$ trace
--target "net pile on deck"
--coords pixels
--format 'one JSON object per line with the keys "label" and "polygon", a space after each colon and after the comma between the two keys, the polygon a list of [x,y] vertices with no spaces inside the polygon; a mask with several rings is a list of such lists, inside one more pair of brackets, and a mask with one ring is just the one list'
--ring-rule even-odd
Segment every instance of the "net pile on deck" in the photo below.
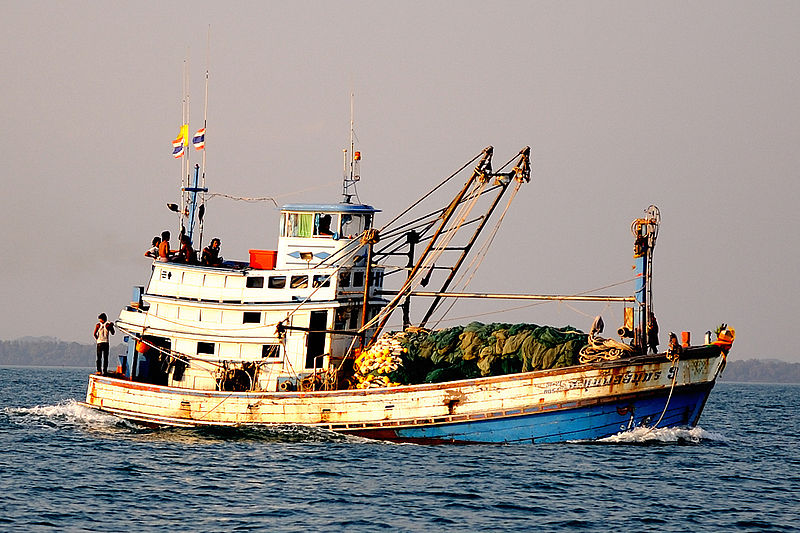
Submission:
{"label": "net pile on deck", "polygon": [[410,328],[403,332],[386,333],[368,350],[362,353],[356,361],[356,387],[363,388],[407,384],[432,383],[564,367],[578,364],[580,349],[587,344],[588,335],[569,326],[561,328],[531,324],[480,323],[474,322],[468,325],[433,331]]}
{"label": "net pile on deck", "polygon": [[407,351],[396,338],[389,335],[384,335],[368,350],[361,352],[354,361],[355,375],[355,388],[371,388],[397,386],[404,383],[394,381],[388,376],[397,372],[403,364],[402,354]]}

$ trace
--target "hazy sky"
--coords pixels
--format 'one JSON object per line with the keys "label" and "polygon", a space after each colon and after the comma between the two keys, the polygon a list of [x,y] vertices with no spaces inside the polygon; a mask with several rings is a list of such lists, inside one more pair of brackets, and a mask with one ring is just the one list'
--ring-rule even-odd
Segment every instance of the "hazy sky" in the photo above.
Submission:
{"label": "hazy sky", "polygon": [[[190,56],[192,130],[201,127],[206,36],[211,25],[207,184],[212,191],[241,196],[275,196],[282,202],[339,201],[342,149],[347,143],[350,89],[356,93],[356,128],[363,157],[360,199],[383,209],[379,224],[491,143],[499,163],[529,144],[533,153],[533,179],[518,196],[472,291],[574,293],[630,279],[632,244],[629,225],[650,203],[660,206],[663,222],[655,255],[654,306],[663,332],[691,330],[696,340],[723,320],[737,329],[734,358],[771,357],[797,361],[798,279],[798,170],[800,166],[800,2],[178,2],[3,2],[0,6],[0,157],[0,234],[3,238],[0,340],[42,334],[88,343],[99,311],[114,317],[130,297],[130,286],[145,283],[151,267],[142,254],[153,236],[177,225],[164,203],[176,200],[180,166],[169,154],[180,124],[181,62]],[[246,259],[248,248],[274,248],[278,225],[274,206],[215,199],[208,205],[206,232],[222,239],[224,257]],[[481,319],[575,325],[588,330],[592,315],[602,311],[609,330],[620,324],[622,311],[599,304],[568,306],[550,303]],[[454,309],[455,318],[482,313],[488,305],[470,301]],[[602,292],[631,294],[631,284]]]}

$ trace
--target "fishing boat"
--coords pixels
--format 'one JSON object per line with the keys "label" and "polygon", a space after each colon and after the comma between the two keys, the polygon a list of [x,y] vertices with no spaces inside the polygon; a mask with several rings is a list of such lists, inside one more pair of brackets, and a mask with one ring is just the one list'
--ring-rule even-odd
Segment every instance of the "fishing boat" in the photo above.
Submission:
{"label": "fishing boat", "polygon": [[[497,170],[493,169],[493,147],[487,147],[407,209],[379,227],[375,222],[381,211],[356,199],[361,154],[354,149],[351,121],[351,140],[345,158],[342,198],[338,203],[285,204],[280,208],[277,246],[271,250],[251,249],[249,260],[207,265],[155,260],[148,285],[134,287],[132,302],[121,311],[115,326],[125,333],[127,350],[116,373],[89,375],[85,406],[144,425],[189,427],[212,426],[298,425],[388,441],[427,443],[535,443],[604,438],[637,427],[695,427],[735,336],[732,328],[723,327],[699,346],[672,339],[667,350],[655,353],[651,282],[653,253],[661,217],[654,205],[633,222],[635,289],[630,296],[511,294],[454,291],[487,248],[476,245],[492,219],[495,223],[486,242],[491,242],[518,190],[531,179],[530,148],[524,148]],[[617,340],[604,338],[599,320],[588,335],[571,327],[553,328],[529,324],[475,323],[453,328],[436,328],[432,321],[452,302],[466,299],[528,301],[607,301],[623,306]],[[206,188],[196,165],[193,177],[184,173],[179,211],[181,234],[194,241],[201,239]],[[420,215],[415,211],[447,185],[455,187],[455,195]],[[402,314],[402,327],[388,332],[389,318]],[[412,302],[425,302],[424,312],[413,318]]]}

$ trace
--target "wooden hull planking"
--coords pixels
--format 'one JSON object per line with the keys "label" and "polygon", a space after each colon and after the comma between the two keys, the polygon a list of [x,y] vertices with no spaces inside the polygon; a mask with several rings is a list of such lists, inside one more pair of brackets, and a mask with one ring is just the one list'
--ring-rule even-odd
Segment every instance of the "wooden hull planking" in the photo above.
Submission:
{"label": "wooden hull planking", "polygon": [[662,355],[608,363],[451,382],[375,389],[276,393],[204,391],[147,384],[96,374],[90,375],[86,405],[145,425],[194,427],[201,426],[298,425],[319,427],[337,432],[390,441],[429,443],[454,443],[555,442],[606,437],[627,429],[655,424],[663,414],[659,427],[696,425],[725,357],[715,345],[688,349],[675,366]]}

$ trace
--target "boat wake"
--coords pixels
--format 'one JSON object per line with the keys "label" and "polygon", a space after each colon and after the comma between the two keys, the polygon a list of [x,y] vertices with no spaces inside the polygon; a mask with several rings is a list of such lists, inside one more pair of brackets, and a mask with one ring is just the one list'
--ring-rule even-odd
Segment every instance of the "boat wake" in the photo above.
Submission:
{"label": "boat wake", "polygon": [[[346,443],[375,442],[370,440],[341,434],[326,429],[299,425],[267,425],[265,426],[212,427],[193,428],[189,429],[184,428],[173,430],[184,434],[188,432],[198,438],[206,440],[234,440],[257,441],[291,443]],[[167,430],[156,430],[162,432]]]}
{"label": "boat wake", "polygon": [[0,412],[0,417],[5,419],[4,424],[32,429],[48,431],[59,431],[73,429],[131,435],[137,440],[183,442],[236,441],[253,441],[295,443],[345,443],[376,442],[368,439],[340,434],[326,429],[296,425],[219,427],[181,428],[154,428],[141,426],[135,423],[80,405],[74,398],[51,405],[28,407],[3,408]]}
{"label": "boat wake", "polygon": [[56,430],[71,427],[79,427],[99,429],[109,429],[124,426],[124,422],[118,418],[80,405],[75,399],[68,399],[53,405],[38,406],[30,407],[3,408],[2,412],[8,419],[9,423],[22,426],[32,426],[44,429],[49,428]]}
{"label": "boat wake", "polygon": [[722,434],[708,431],[700,427],[689,428],[685,427],[652,428],[642,427],[637,428],[591,442],[595,444],[622,444],[645,445],[673,444],[682,445],[693,445],[705,442],[713,442],[724,443],[728,441]]}

